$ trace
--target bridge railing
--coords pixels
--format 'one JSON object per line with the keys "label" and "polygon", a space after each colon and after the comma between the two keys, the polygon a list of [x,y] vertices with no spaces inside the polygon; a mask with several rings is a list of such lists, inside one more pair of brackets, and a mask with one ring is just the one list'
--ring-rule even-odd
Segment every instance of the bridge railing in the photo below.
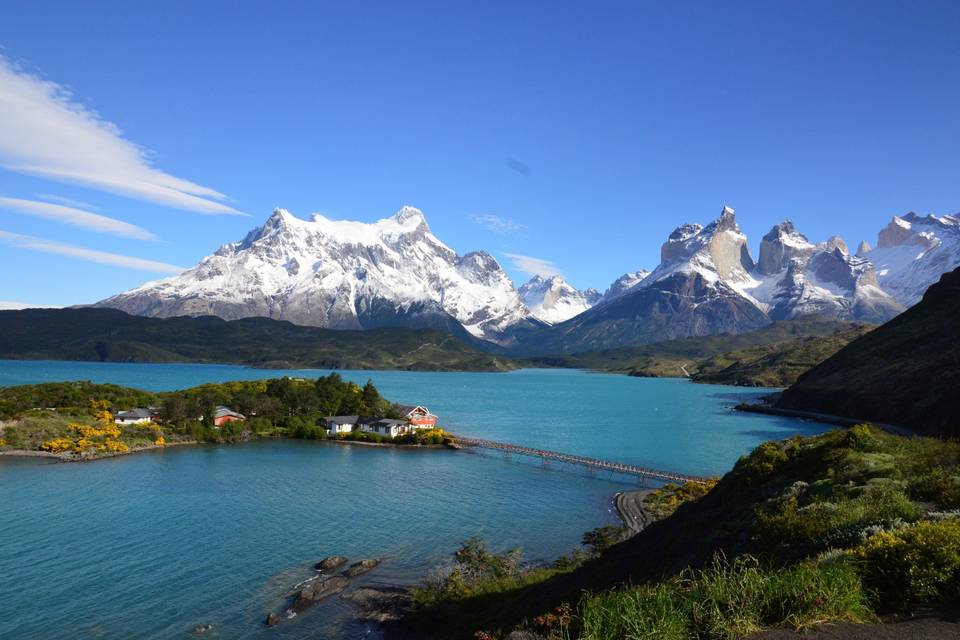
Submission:
{"label": "bridge railing", "polygon": [[583,456],[489,440],[463,437],[456,437],[453,441],[462,446],[484,448],[514,453],[585,466],[597,469],[605,469],[660,480],[675,482],[706,482],[704,477],[665,471]]}

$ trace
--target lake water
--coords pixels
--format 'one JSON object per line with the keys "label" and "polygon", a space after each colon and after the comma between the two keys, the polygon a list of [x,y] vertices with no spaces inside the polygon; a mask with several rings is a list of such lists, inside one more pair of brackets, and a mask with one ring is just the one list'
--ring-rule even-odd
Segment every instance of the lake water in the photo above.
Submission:
{"label": "lake water", "polygon": [[[213,623],[209,638],[359,638],[377,634],[374,628],[352,620],[350,605],[337,597],[269,631],[260,624],[268,611],[281,609],[293,585],[312,574],[311,565],[324,556],[384,557],[387,561],[356,584],[408,584],[422,578],[469,536],[481,535],[497,550],[520,546],[531,561],[550,559],[576,546],[583,531],[617,521],[611,507],[612,494],[636,486],[636,480],[607,473],[595,474],[490,453],[404,450],[296,441],[270,441],[228,446],[189,446],[82,464],[56,464],[40,459],[0,458],[0,638],[187,638],[195,624]],[[453,432],[694,474],[721,474],[742,454],[766,439],[821,432],[826,426],[782,418],[732,412],[732,406],[761,392],[737,388],[695,385],[680,380],[635,378],[566,370],[525,370],[508,373],[339,372],[360,384],[371,378],[387,399],[428,405]],[[0,386],[82,378],[162,391],[209,382],[287,375],[316,378],[327,371],[266,371],[226,365],[199,365],[0,361]]]}

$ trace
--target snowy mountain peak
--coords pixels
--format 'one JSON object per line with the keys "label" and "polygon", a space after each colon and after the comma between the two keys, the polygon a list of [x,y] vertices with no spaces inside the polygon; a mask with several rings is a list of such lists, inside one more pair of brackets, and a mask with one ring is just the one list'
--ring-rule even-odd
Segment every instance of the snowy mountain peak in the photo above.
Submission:
{"label": "snowy mountain peak", "polygon": [[529,321],[530,313],[520,300],[511,280],[491,255],[479,251],[460,257],[431,233],[422,212],[414,207],[403,207],[396,215],[371,223],[330,219],[317,213],[311,220],[303,220],[283,209],[275,209],[263,226],[250,232],[243,241],[225,245],[193,268],[171,278],[152,282],[99,303],[135,314],[164,317],[178,315],[216,315],[226,319],[259,316],[288,320],[297,324],[349,329],[385,326],[408,326],[466,330],[476,336],[496,340],[512,325]]}
{"label": "snowy mountain peak", "polygon": [[545,277],[535,275],[519,289],[520,298],[529,309],[533,316],[546,323],[553,324],[559,323],[578,315],[593,306],[599,297],[599,293],[591,289],[584,292],[577,290],[566,282],[562,276],[556,275]]}
{"label": "snowy mountain peak", "polygon": [[644,268],[637,271],[625,273],[616,279],[608,288],[602,297],[602,301],[606,302],[614,299],[622,295],[634,287],[638,285],[652,273]]}
{"label": "snowy mountain peak", "polygon": [[903,216],[893,216],[892,221],[879,232],[877,246],[864,254],[876,268],[879,284],[903,304],[909,306],[919,301],[927,287],[937,281],[940,275],[953,269],[960,263],[960,215],[937,216],[933,215],[923,216],[910,212]]}

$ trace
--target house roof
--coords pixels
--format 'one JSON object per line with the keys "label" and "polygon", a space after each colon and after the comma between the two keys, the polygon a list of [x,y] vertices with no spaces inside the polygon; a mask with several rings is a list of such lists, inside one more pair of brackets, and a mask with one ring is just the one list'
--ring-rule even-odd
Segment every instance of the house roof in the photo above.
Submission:
{"label": "house roof", "polygon": [[351,416],[330,416],[323,418],[327,422],[341,425],[344,424],[355,424],[360,421],[360,417],[356,415]]}
{"label": "house roof", "polygon": [[420,409],[429,414],[429,410],[425,407],[421,405],[399,405],[395,405],[398,411],[403,415],[408,415],[414,412],[415,410]]}
{"label": "house roof", "polygon": [[392,419],[388,418],[384,418],[375,421],[375,424],[388,425],[388,426],[397,425],[406,425],[408,421],[404,420]]}
{"label": "house roof", "polygon": [[229,417],[233,417],[245,419],[245,415],[235,412],[228,407],[222,406],[217,406],[214,414],[215,418]]}
{"label": "house roof", "polygon": [[116,413],[116,418],[123,419],[140,419],[151,418],[152,414],[149,410],[142,408],[135,408],[128,411],[124,411]]}

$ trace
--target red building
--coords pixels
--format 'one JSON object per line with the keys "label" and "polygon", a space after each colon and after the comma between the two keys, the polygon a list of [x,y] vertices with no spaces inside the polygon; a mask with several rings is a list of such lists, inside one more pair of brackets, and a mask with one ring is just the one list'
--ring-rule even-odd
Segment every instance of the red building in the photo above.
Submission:
{"label": "red building", "polygon": [[233,411],[229,408],[224,406],[217,406],[214,417],[214,426],[220,426],[228,422],[243,421],[247,418],[243,414],[237,413]]}
{"label": "red building", "polygon": [[437,421],[437,416],[429,412],[427,408],[422,406],[406,405],[397,405],[403,419],[407,420],[415,429],[427,429],[436,427]]}

